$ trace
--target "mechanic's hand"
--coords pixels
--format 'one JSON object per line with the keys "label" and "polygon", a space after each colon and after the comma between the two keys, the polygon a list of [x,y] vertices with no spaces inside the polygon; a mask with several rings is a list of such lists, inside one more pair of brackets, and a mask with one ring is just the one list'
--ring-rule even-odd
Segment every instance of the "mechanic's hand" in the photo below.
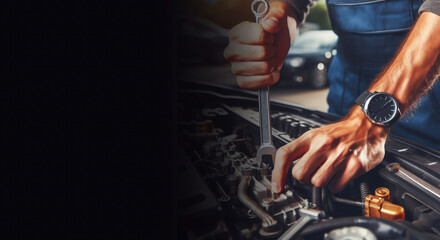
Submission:
{"label": "mechanic's hand", "polygon": [[231,62],[231,69],[236,77],[237,82],[240,87],[245,89],[254,90],[274,84],[279,80],[281,67],[289,49],[293,36],[293,30],[289,33],[289,29],[296,29],[296,22],[293,17],[287,17],[292,15],[288,6],[284,2],[270,2],[270,8],[265,18],[262,20],[261,25],[253,22],[242,22],[231,29],[229,34],[230,42],[224,53],[225,58]]}
{"label": "mechanic's hand", "polygon": [[343,189],[349,181],[367,172],[379,164],[383,159],[385,153],[384,148],[385,143],[388,132],[386,128],[372,124],[357,105],[346,118],[338,122],[324,126],[320,128],[311,130],[307,132],[297,139],[282,147],[277,151],[272,176],[272,190],[277,193],[281,192],[283,186],[284,186],[289,167],[293,161],[298,160],[295,164],[292,170],[293,177],[302,183],[307,184],[312,184],[317,187],[321,187],[328,186],[329,190],[333,192],[338,192]]}

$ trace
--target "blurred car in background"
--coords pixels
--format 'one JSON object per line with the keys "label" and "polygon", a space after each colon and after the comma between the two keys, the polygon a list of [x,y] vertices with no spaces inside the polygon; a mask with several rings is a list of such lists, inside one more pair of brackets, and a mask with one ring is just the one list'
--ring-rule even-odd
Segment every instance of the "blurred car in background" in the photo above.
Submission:
{"label": "blurred car in background", "polygon": [[179,39],[179,59],[181,63],[186,64],[224,64],[226,61],[223,56],[223,52],[228,44],[228,30],[221,27],[208,20],[201,18],[190,16],[184,16],[181,20]]}
{"label": "blurred car in background", "polygon": [[289,84],[302,85],[308,85],[316,89],[324,88],[328,85],[327,72],[328,67],[333,57],[337,53],[336,48],[338,37],[332,30],[320,30],[318,31],[309,31],[302,34],[296,39],[292,45],[284,62],[283,69],[282,67],[280,82]]}

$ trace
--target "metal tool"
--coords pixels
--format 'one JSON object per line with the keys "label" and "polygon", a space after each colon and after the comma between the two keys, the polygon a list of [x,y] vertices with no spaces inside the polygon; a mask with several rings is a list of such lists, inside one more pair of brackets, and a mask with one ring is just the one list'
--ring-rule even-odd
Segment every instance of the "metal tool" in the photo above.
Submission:
{"label": "metal tool", "polygon": [[315,220],[317,220],[323,217],[323,212],[319,210],[313,209],[307,209],[303,208],[299,210],[299,214],[301,215],[300,219],[299,219],[287,230],[284,233],[278,240],[287,240],[294,239],[294,237],[298,234],[311,222]]}
{"label": "metal tool", "polygon": [[[258,90],[259,112],[260,134],[260,146],[257,152],[256,158],[259,168],[263,160],[263,156],[267,155],[271,156],[273,162],[275,159],[276,149],[273,143],[272,137],[271,120],[270,105],[270,101],[269,86]],[[260,23],[269,10],[269,3],[265,0],[254,0],[252,3],[251,8],[256,18],[256,22]]]}

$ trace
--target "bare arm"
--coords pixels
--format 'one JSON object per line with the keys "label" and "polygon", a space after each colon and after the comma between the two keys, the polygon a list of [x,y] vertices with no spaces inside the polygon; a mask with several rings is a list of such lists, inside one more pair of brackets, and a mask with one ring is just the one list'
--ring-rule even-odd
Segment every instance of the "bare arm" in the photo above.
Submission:
{"label": "bare arm", "polygon": [[[318,187],[328,186],[331,191],[338,192],[351,180],[377,166],[382,160],[385,152],[384,147],[388,132],[387,128],[372,124],[367,118],[359,106],[355,106],[345,118],[339,122],[309,131],[301,137],[279,149],[276,157],[274,170],[272,176],[273,192],[280,192],[284,184],[289,166],[293,161],[297,161],[292,171],[294,177],[304,183],[310,183]],[[429,12],[423,12],[421,16],[404,42],[396,57],[377,79],[373,83],[368,90],[372,91],[387,92],[393,95],[399,101],[401,110],[403,114],[407,112],[433,84],[440,71],[440,16]]]}
{"label": "bare arm", "polygon": [[440,16],[429,12],[424,12],[422,14],[402,46],[396,57],[389,66],[377,80],[370,86],[370,91],[379,91],[391,93],[399,101],[402,113],[406,113],[417,100],[431,87],[439,73],[440,37]]}

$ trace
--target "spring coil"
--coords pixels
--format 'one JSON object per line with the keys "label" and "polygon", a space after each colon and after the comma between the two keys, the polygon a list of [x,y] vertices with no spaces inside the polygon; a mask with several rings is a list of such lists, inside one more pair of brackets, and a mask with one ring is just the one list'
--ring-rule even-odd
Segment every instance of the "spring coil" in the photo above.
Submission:
{"label": "spring coil", "polygon": [[369,196],[369,187],[367,183],[365,182],[361,182],[360,185],[360,189],[362,202],[365,202],[365,198],[368,194]]}
{"label": "spring coil", "polygon": [[322,206],[322,210],[326,213],[327,213],[329,209],[328,206],[328,192],[326,187],[323,187],[322,189],[321,196]]}
{"label": "spring coil", "polygon": [[363,212],[365,215],[365,199],[368,194],[369,196],[369,187],[367,183],[365,182],[361,182],[359,186],[360,186],[361,199],[362,203]]}
{"label": "spring coil", "polygon": [[321,188],[320,188],[313,186],[312,191],[312,198],[311,196],[312,205],[318,209],[321,209],[321,200],[322,202],[321,195]]}

